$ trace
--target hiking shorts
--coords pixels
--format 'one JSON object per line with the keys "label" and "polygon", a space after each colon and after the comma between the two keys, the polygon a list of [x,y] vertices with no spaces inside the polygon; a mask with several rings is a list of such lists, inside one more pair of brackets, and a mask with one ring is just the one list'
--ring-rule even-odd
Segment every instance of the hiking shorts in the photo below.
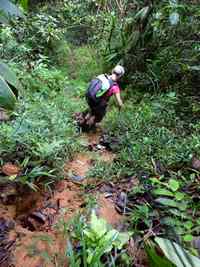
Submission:
{"label": "hiking shorts", "polygon": [[107,103],[104,99],[99,99],[95,100],[88,94],[86,94],[86,99],[91,111],[91,113],[94,117],[95,115],[95,122],[100,122],[102,120],[106,113]]}

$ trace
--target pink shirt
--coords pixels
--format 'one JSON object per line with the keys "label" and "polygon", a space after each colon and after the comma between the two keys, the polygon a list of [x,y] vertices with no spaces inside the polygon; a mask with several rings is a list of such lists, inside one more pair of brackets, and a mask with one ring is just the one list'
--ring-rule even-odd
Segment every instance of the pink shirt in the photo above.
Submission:
{"label": "pink shirt", "polygon": [[109,98],[114,94],[120,93],[120,87],[119,86],[115,84],[116,85],[114,85],[107,91],[105,95],[105,99],[108,101]]}

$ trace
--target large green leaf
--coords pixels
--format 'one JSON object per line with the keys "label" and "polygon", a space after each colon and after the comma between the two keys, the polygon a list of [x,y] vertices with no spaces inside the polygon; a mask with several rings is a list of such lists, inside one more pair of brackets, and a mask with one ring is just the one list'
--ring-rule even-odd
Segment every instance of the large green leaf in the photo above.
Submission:
{"label": "large green leaf", "polygon": [[6,0],[0,0],[0,10],[1,10],[7,15],[12,16],[23,17],[23,14],[18,7],[11,2],[12,1]]}
{"label": "large green leaf", "polygon": [[179,182],[178,181],[174,179],[170,179],[169,182],[169,183],[168,187],[174,192],[178,190],[180,185],[179,186]]}
{"label": "large green leaf", "polygon": [[95,211],[92,211],[91,218],[91,229],[93,233],[95,233],[97,238],[99,238],[103,237],[103,236],[107,231],[107,224],[105,220],[101,218],[98,218],[95,213]]}
{"label": "large green leaf", "polygon": [[27,11],[28,9],[28,0],[20,0],[19,4],[20,2],[20,4],[23,8],[23,9]]}
{"label": "large green leaf", "polygon": [[175,265],[166,258],[159,255],[157,253],[154,247],[152,246],[145,246],[145,250],[147,254],[149,262],[148,262],[150,267],[175,267]]}
{"label": "large green leaf", "polygon": [[166,257],[178,267],[199,267],[200,265],[200,259],[192,255],[186,250],[176,243],[167,239],[163,238],[156,237],[155,240],[155,242],[159,245]]}
{"label": "large green leaf", "polygon": [[8,24],[9,21],[7,17],[6,18],[6,14],[1,10],[0,11],[0,23]]}
{"label": "large green leaf", "polygon": [[189,70],[200,71],[200,66],[198,65],[194,66],[188,66]]}
{"label": "large green leaf", "polygon": [[176,201],[172,199],[170,199],[166,197],[160,197],[154,200],[156,201],[156,202],[161,204],[165,206],[176,208],[180,209],[181,210],[185,210],[187,207],[187,202],[184,201],[180,202]]}
{"label": "large green leaf", "polygon": [[8,85],[2,77],[0,75],[0,107],[4,107],[3,108],[11,110],[14,109],[15,104],[16,100],[16,98],[14,94]]}
{"label": "large green leaf", "polygon": [[0,74],[3,78],[4,80],[8,82],[8,84],[12,85],[14,88],[19,89],[21,88],[21,85],[16,76],[14,72],[10,70],[8,66],[5,63],[1,62],[0,63]]}
{"label": "large green leaf", "polygon": [[157,195],[167,196],[172,197],[174,196],[172,192],[166,189],[162,188],[158,188],[158,189],[153,190],[153,193]]}
{"label": "large green leaf", "polygon": [[138,12],[137,14],[136,12],[135,19],[141,19],[139,20],[144,21],[148,15],[150,10],[150,8],[151,7],[147,6],[143,8],[139,11]]}
{"label": "large green leaf", "polygon": [[159,197],[161,198],[158,198],[155,200],[156,202],[161,204],[165,206],[173,207],[178,208],[179,206],[179,202],[178,204],[175,200],[163,197]]}
{"label": "large green leaf", "polygon": [[141,34],[140,33],[137,29],[136,31],[133,31],[129,38],[128,38],[126,46],[124,49],[125,49],[125,53],[128,53],[131,49],[135,47],[139,39]]}

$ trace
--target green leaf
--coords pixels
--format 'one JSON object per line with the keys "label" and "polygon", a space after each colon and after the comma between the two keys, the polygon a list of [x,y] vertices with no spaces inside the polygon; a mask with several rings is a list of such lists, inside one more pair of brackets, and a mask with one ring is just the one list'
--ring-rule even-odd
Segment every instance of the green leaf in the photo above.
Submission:
{"label": "green leaf", "polygon": [[84,235],[90,239],[91,241],[95,241],[96,238],[95,237],[94,233],[88,230],[84,229],[83,231]]}
{"label": "green leaf", "polygon": [[144,21],[146,18],[149,12],[150,8],[151,7],[147,6],[143,8],[139,11],[137,13],[135,16],[135,19],[141,19],[139,20]]}
{"label": "green leaf", "polygon": [[178,203],[174,200],[168,198],[160,197],[161,198],[157,198],[155,201],[165,206],[174,207],[178,207]]}
{"label": "green leaf", "polygon": [[5,13],[1,10],[0,11],[0,22],[6,24],[10,23],[9,22],[8,18],[7,18]]}
{"label": "green leaf", "polygon": [[124,48],[125,52],[127,53],[133,48],[131,47],[135,47],[140,37],[140,33],[137,29],[136,31],[133,31],[127,41],[127,43],[125,47]]}
{"label": "green leaf", "polygon": [[18,89],[22,88],[21,87],[21,85],[16,76],[14,72],[10,70],[10,69],[5,63],[1,62],[0,63],[0,74],[4,79],[7,82],[15,88]]}
{"label": "green leaf", "polygon": [[176,243],[167,239],[156,237],[155,240],[155,242],[159,245],[166,257],[178,267],[199,267],[200,265],[200,259],[192,255],[186,250]]}
{"label": "green leaf", "polygon": [[192,221],[186,221],[188,222],[184,223],[184,227],[188,230],[192,230],[190,229],[194,226],[193,225]]}
{"label": "green leaf", "polygon": [[14,181],[17,177],[17,175],[11,175],[11,177],[10,175],[8,179],[11,181]]}
{"label": "green leaf", "polygon": [[190,234],[188,234],[184,236],[183,239],[185,242],[191,242],[193,240],[193,236]]}
{"label": "green leaf", "polygon": [[4,107],[3,108],[11,110],[14,109],[15,104],[16,100],[16,98],[14,94],[8,85],[0,75],[0,107]]}
{"label": "green leaf", "polygon": [[147,254],[149,262],[150,267],[175,267],[175,265],[169,261],[169,260],[164,257],[162,257],[156,253],[156,251],[154,247],[152,246],[145,246],[145,250]]}
{"label": "green leaf", "polygon": [[20,4],[25,11],[29,10],[28,9],[28,0],[20,0]]}
{"label": "green leaf", "polygon": [[11,2],[12,1],[6,0],[0,0],[0,10],[2,10],[6,15],[11,16],[23,17],[23,14],[18,7]]}
{"label": "green leaf", "polygon": [[175,194],[175,198],[179,201],[183,199],[185,195],[184,194],[180,192],[176,192]]}
{"label": "green leaf", "polygon": [[90,221],[91,230],[95,233],[98,238],[101,238],[107,231],[107,223],[104,219],[100,218],[97,217],[94,210],[93,209],[91,216],[91,223]]}
{"label": "green leaf", "polygon": [[104,237],[100,240],[99,246],[101,247],[105,247],[106,243],[107,245],[107,246],[104,251],[105,252],[110,252],[112,250],[114,243],[112,242],[116,242],[117,237],[118,239],[119,232],[117,230],[113,229],[109,231],[108,231]]}
{"label": "green leaf", "polygon": [[170,189],[174,192],[178,190],[179,188],[179,182],[178,181],[174,179],[170,179],[169,181],[169,185],[168,185]]}
{"label": "green leaf", "polygon": [[194,66],[188,66],[189,70],[200,71],[200,66],[198,65]]}
{"label": "green leaf", "polygon": [[167,216],[163,218],[159,221],[164,225],[168,225],[174,227],[177,223],[177,219],[172,217]]}
{"label": "green leaf", "polygon": [[114,244],[119,250],[122,249],[123,246],[128,243],[129,240],[131,235],[130,233],[119,233],[118,237],[116,241],[114,241]]}
{"label": "green leaf", "polygon": [[168,212],[176,216],[186,219],[188,219],[188,215],[183,213],[183,212],[177,209],[168,209]]}
{"label": "green leaf", "polygon": [[33,191],[37,192],[39,189],[36,185],[30,182],[26,181],[25,184],[27,184]]}
{"label": "green leaf", "polygon": [[154,190],[153,189],[153,193],[157,195],[160,195],[173,197],[174,196],[173,193],[166,189],[159,188]]}
{"label": "green leaf", "polygon": [[155,201],[165,206],[176,208],[177,208],[183,211],[187,208],[187,202],[182,202],[180,203],[179,201],[179,203],[172,199],[161,197],[159,199],[158,197]]}
{"label": "green leaf", "polygon": [[163,184],[159,179],[155,178],[150,178],[150,181],[154,184],[158,184],[163,185]]}

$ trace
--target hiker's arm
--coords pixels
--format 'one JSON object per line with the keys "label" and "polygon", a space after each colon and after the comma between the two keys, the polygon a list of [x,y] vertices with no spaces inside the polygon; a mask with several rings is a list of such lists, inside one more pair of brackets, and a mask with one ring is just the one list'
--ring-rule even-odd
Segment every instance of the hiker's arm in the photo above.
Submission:
{"label": "hiker's arm", "polygon": [[115,94],[119,107],[122,108],[124,104],[123,103],[121,98],[120,93],[117,93]]}

